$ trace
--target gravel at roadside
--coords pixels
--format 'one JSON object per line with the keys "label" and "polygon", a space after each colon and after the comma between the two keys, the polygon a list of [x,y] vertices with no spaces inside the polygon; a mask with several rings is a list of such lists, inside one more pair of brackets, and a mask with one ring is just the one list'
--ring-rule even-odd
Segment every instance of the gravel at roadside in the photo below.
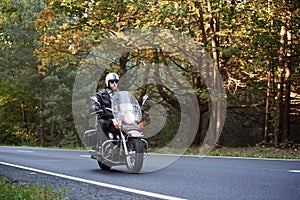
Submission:
{"label": "gravel at roadside", "polygon": [[135,194],[132,194],[116,190],[102,187],[94,185],[66,179],[38,173],[12,167],[5,166],[0,164],[0,177],[6,178],[10,179],[13,183],[17,184],[18,183],[22,184],[27,183],[32,183],[40,187],[49,187],[59,192],[62,192],[63,199],[68,200],[86,200],[84,199],[93,200],[120,200],[118,199],[127,200],[151,200],[156,198],[147,197]]}

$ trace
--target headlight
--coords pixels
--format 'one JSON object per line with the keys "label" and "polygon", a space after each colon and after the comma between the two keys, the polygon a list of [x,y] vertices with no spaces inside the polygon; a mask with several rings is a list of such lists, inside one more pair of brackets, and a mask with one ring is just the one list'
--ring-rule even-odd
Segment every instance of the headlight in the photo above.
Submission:
{"label": "headlight", "polygon": [[136,120],[135,114],[130,112],[131,113],[126,113],[123,118],[123,121],[127,124],[133,124]]}

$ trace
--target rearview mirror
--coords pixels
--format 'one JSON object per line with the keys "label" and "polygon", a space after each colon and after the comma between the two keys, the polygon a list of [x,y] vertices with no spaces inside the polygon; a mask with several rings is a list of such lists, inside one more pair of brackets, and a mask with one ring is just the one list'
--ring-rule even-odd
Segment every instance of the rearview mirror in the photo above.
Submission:
{"label": "rearview mirror", "polygon": [[146,94],[145,96],[144,94],[143,99],[142,105],[146,104],[145,103],[149,98]]}

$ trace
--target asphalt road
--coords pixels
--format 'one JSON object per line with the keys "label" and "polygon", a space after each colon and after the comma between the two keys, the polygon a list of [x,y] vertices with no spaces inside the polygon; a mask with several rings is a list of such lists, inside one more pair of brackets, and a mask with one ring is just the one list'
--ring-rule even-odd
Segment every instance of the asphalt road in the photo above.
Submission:
{"label": "asphalt road", "polygon": [[180,198],[187,199],[293,199],[297,200],[300,199],[300,160],[255,159],[183,156],[170,165],[158,170],[147,172],[149,168],[154,165],[158,165],[164,161],[175,157],[164,155],[150,155],[146,160],[142,173],[138,174],[129,174],[123,171],[125,168],[114,168],[110,171],[102,171],[95,160],[90,159],[87,151],[62,150],[56,149],[13,147],[0,146],[0,165],[15,167],[53,176],[57,176],[102,187],[109,189],[120,190],[130,193],[152,197],[170,199]]}

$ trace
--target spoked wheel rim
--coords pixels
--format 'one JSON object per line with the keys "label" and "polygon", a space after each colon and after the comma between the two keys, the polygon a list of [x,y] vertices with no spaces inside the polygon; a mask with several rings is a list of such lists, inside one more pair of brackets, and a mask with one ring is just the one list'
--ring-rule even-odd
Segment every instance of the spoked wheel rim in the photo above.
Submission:
{"label": "spoked wheel rim", "polygon": [[141,169],[143,164],[143,147],[141,139],[137,138],[131,138],[133,139],[129,139],[127,146],[128,151],[128,155],[126,158],[126,162],[127,168],[130,173],[136,173],[140,172]]}

